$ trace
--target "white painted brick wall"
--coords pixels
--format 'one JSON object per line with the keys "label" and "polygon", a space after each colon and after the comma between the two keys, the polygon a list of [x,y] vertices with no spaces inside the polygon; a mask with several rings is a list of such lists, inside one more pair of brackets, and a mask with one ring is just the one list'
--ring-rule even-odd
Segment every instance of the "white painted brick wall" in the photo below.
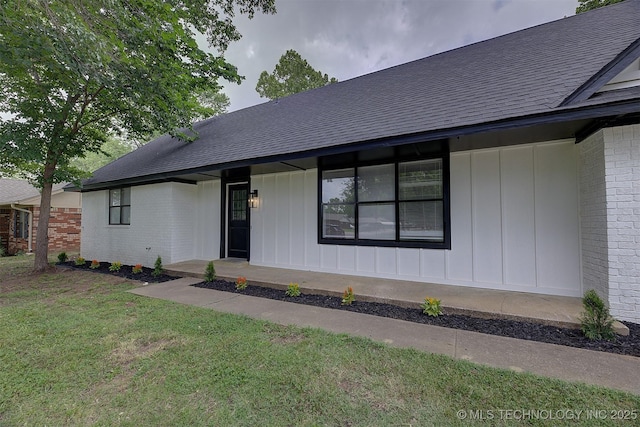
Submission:
{"label": "white painted brick wall", "polygon": [[609,282],[608,299],[612,315],[617,319],[640,323],[640,125],[625,126],[605,129],[598,133],[604,140],[605,177],[606,193],[608,269]]}
{"label": "white painted brick wall", "polygon": [[194,255],[195,218],[197,187],[193,185],[174,183],[163,183],[131,187],[131,225],[108,225],[108,191],[97,191],[83,194],[83,206],[87,213],[83,215],[81,241],[81,255],[87,259],[95,259],[105,262],[119,261],[123,263],[133,265],[139,263],[151,268],[159,254],[165,265],[179,260],[192,259]]}
{"label": "white painted brick wall", "polygon": [[[609,265],[607,240],[607,218],[605,168],[604,134],[601,130],[579,144],[580,155],[579,177],[580,181],[581,245],[583,284],[584,289],[594,289],[606,302],[610,297],[608,282]],[[613,154],[613,147],[610,153]]]}

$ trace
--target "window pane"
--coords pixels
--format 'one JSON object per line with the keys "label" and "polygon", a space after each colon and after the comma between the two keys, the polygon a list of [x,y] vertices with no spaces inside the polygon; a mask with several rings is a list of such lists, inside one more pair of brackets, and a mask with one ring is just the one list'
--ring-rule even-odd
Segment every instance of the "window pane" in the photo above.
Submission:
{"label": "window pane", "polygon": [[355,206],[352,204],[332,204],[328,205],[323,205],[323,213],[322,236],[325,238],[329,238],[352,239],[355,237],[354,228],[354,212]]}
{"label": "window pane", "polygon": [[358,236],[361,239],[390,240],[395,240],[395,205],[392,203],[385,203],[383,204],[369,204],[359,205]]}
{"label": "window pane", "polygon": [[130,188],[123,188],[121,191],[121,205],[129,205],[131,204],[130,199]]}
{"label": "window pane", "polygon": [[395,164],[372,166],[358,168],[358,202],[369,201],[384,201],[395,200]]}
{"label": "window pane", "polygon": [[433,159],[429,160],[399,163],[399,200],[405,200],[436,199],[442,198],[442,159]]}
{"label": "window pane", "polygon": [[109,223],[112,224],[120,224],[120,207],[111,207],[109,210]]}
{"label": "window pane", "polygon": [[335,170],[327,171],[323,171],[322,176],[322,203],[347,203],[355,201],[354,194],[354,171],[353,167],[348,169]]}
{"label": "window pane", "polygon": [[403,202],[399,204],[400,220],[400,238],[407,240],[416,240],[443,241],[444,237],[443,216],[443,205],[442,201],[428,201],[424,202]]}
{"label": "window pane", "polygon": [[121,209],[121,214],[120,223],[123,224],[130,224],[130,206],[123,206]]}
{"label": "window pane", "polygon": [[121,202],[120,203],[121,197],[121,193],[120,189],[116,189],[118,190],[111,190],[110,193],[110,206],[120,206]]}

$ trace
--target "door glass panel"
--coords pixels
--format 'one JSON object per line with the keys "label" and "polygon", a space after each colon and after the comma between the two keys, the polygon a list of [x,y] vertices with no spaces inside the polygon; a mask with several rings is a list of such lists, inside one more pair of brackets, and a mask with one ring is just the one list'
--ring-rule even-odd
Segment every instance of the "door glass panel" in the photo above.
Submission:
{"label": "door glass panel", "polygon": [[247,218],[247,202],[248,204],[247,195],[247,189],[241,190],[233,190],[232,195],[232,204],[231,221],[245,221]]}

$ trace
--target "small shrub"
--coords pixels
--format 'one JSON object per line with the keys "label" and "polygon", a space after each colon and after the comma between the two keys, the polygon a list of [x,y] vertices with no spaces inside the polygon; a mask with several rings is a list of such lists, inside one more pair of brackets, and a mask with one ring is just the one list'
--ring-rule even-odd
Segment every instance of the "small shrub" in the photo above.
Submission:
{"label": "small shrub", "polygon": [[216,273],[215,268],[213,261],[209,261],[209,262],[206,267],[204,276],[205,282],[209,283],[215,281],[216,277]]}
{"label": "small shrub", "polygon": [[109,271],[114,272],[119,272],[122,266],[121,262],[116,261],[111,264],[109,268]]}
{"label": "small shrub", "polygon": [[423,313],[431,316],[436,317],[442,314],[441,306],[441,302],[439,299],[428,297],[426,297],[421,305],[423,309]]}
{"label": "small shrub", "polygon": [[85,264],[85,259],[82,257],[78,257],[77,259],[76,257],[75,264],[77,266],[84,266]]}
{"label": "small shrub", "polygon": [[94,269],[98,269],[100,267],[100,263],[99,261],[94,259],[95,260],[92,260],[90,265],[89,268]]}
{"label": "small shrub", "polygon": [[142,264],[136,264],[136,265],[132,267],[132,274],[138,274],[142,273],[143,269]]}
{"label": "small shrub", "polygon": [[2,257],[6,256],[6,251],[4,247],[2,246],[0,246],[0,257]]}
{"label": "small shrub", "polygon": [[163,269],[162,260],[160,256],[158,255],[154,265],[154,269],[152,273],[152,276],[156,278],[162,275],[163,273]]}
{"label": "small shrub", "polygon": [[355,300],[355,295],[353,291],[352,287],[349,287],[344,291],[342,301],[342,305],[351,305]]}
{"label": "small shrub", "polygon": [[613,328],[614,319],[610,316],[609,311],[602,300],[594,290],[588,290],[585,294],[582,300],[585,310],[580,317],[581,329],[585,336],[591,340],[615,340],[615,335]]}
{"label": "small shrub", "polygon": [[245,277],[241,276],[237,278],[235,283],[236,285],[236,289],[242,291],[240,290],[245,290],[247,286],[247,280]]}
{"label": "small shrub", "polygon": [[290,283],[286,291],[286,296],[293,297],[297,297],[301,295],[300,289],[298,283]]}
{"label": "small shrub", "polygon": [[[60,264],[61,263],[65,263],[68,259],[66,252],[60,252],[57,257]],[[3,249],[3,248],[0,247],[0,254]]]}

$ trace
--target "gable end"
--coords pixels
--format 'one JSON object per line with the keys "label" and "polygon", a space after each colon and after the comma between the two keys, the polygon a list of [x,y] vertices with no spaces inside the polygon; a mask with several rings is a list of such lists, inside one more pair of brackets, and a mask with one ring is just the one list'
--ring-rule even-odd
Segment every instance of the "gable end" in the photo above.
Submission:
{"label": "gable end", "polygon": [[623,51],[612,61],[606,65],[597,73],[564,100],[559,106],[560,107],[583,101],[588,99],[593,95],[615,79],[640,58],[640,39],[638,39]]}

